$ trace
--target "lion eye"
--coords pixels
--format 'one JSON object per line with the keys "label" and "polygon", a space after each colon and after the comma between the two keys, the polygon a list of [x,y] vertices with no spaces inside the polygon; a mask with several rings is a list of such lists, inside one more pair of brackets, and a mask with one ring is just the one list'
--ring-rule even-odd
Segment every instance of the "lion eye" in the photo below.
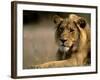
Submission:
{"label": "lion eye", "polygon": [[65,28],[61,27],[58,29],[62,32],[64,29]]}
{"label": "lion eye", "polygon": [[75,29],[70,29],[70,32],[73,32],[74,30]]}

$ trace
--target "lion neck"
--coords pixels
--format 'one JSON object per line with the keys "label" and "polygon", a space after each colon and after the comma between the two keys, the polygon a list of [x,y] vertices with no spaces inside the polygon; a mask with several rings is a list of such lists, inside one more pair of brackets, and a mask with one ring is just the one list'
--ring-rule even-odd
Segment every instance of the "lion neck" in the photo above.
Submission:
{"label": "lion neck", "polygon": [[89,40],[89,36],[88,29],[87,28],[83,29],[79,27],[80,33],[80,39],[79,43],[78,50],[75,55],[73,53],[74,58],[76,55],[76,57],[78,64],[83,64],[84,62],[84,58],[85,60],[88,54],[90,44]]}

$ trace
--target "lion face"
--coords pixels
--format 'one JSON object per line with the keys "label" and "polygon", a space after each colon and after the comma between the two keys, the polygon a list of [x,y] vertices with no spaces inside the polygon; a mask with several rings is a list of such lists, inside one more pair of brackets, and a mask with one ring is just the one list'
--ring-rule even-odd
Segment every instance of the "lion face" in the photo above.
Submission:
{"label": "lion face", "polygon": [[65,52],[66,52],[70,49],[74,47],[74,44],[75,46],[79,38],[79,32],[77,27],[75,23],[71,21],[69,21],[65,19],[65,21],[64,19],[62,23],[61,21],[61,23],[57,28],[55,36],[56,34],[56,42],[58,43],[60,51]]}
{"label": "lion face", "polygon": [[[77,24],[80,24],[83,28],[85,25],[85,24],[83,20],[82,19],[78,19],[79,18],[75,15],[72,17],[72,15],[68,18],[64,18],[64,19],[60,17],[58,19],[57,15],[54,21],[57,25],[55,36],[56,37],[56,41],[59,46],[59,50],[64,53],[65,52],[66,53],[71,50],[71,51],[75,51],[78,47],[78,45],[80,37],[80,31]],[[75,19],[76,21],[75,16],[77,19],[77,21],[76,23]],[[74,19],[71,18],[73,18],[74,16]]]}

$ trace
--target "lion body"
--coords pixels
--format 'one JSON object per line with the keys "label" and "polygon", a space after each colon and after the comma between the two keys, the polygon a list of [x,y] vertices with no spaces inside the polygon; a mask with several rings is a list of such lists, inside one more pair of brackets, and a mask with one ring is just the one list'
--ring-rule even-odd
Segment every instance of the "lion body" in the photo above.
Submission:
{"label": "lion body", "polygon": [[58,51],[57,52],[57,61],[53,61],[38,65],[37,65],[34,67],[41,68],[56,67],[60,67],[75,66],[82,66],[91,64],[87,62],[90,62],[90,32],[91,34],[90,29],[90,27],[86,21],[85,23],[85,20],[81,17],[78,16],[74,14],[70,14],[68,18],[64,18],[64,19],[60,17],[55,16],[57,17],[55,19],[56,27],[55,38],[57,43],[59,47]]}

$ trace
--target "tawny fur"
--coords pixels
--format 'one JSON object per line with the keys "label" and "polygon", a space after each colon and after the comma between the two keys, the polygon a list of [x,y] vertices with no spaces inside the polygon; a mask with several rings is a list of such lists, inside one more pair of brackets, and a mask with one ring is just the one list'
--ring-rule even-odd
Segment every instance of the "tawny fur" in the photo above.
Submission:
{"label": "tawny fur", "polygon": [[[66,19],[73,22],[76,22],[77,24],[76,24],[79,30],[80,38],[78,42],[78,47],[74,49],[77,51],[71,51],[71,56],[63,60],[52,61],[42,64],[41,64],[34,66],[31,67],[35,68],[46,68],[57,67],[61,67],[76,66],[81,66],[88,65],[87,61],[88,63],[89,61],[88,56],[90,53],[90,35],[91,31],[90,33],[90,28],[87,22],[86,21],[86,25],[81,27],[79,23],[78,25],[78,21],[78,20],[82,18],[74,14],[70,14],[68,18]],[[59,23],[64,19],[60,18],[58,20],[57,22],[57,16],[55,22],[57,26],[58,24],[59,26]],[[57,38],[56,40],[58,40]],[[82,28],[83,27],[85,28]]]}

